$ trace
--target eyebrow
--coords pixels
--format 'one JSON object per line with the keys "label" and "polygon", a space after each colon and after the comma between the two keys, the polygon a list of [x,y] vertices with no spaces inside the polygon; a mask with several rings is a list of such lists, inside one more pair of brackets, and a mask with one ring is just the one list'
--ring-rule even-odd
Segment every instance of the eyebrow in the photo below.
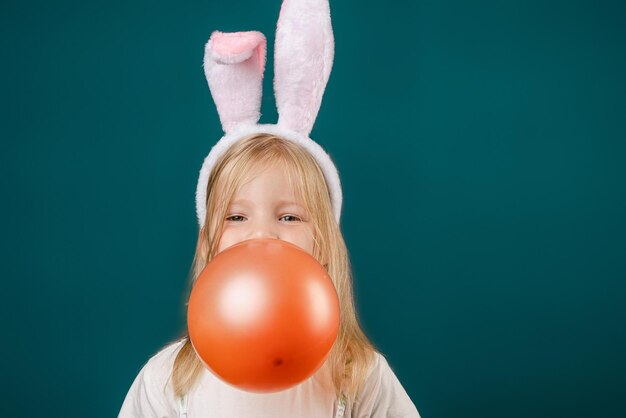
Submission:
{"label": "eyebrow", "polygon": [[230,203],[233,205],[242,204],[248,204],[252,203],[248,200],[244,199],[239,199],[238,200],[234,200]]}
{"label": "eyebrow", "polygon": [[[300,207],[304,209],[304,206],[294,201],[288,200],[280,200],[277,202],[278,206],[296,206]],[[252,203],[250,200],[244,199],[238,199],[231,202],[231,205],[236,205],[240,204],[245,205],[249,205]]]}

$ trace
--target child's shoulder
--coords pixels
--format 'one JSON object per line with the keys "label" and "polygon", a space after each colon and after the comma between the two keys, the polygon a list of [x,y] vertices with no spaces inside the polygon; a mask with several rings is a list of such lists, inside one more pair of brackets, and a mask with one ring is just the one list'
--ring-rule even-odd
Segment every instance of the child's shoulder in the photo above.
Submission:
{"label": "child's shoulder", "polygon": [[173,368],[174,362],[178,353],[184,342],[182,339],[169,343],[160,349],[147,360],[141,369],[137,378],[139,380],[146,386],[162,388],[168,386]]}
{"label": "child's shoulder", "polygon": [[390,371],[391,371],[391,367],[385,355],[378,351],[374,351],[375,355],[375,359],[373,365],[373,370],[377,371],[379,373],[386,373]]}
{"label": "child's shoulder", "polygon": [[133,382],[127,394],[118,416],[124,418],[142,416],[175,416],[176,410],[176,399],[170,383],[171,374],[175,358],[185,340],[178,340],[168,344],[151,357],[143,366]]}
{"label": "child's shoulder", "polygon": [[165,373],[170,374],[174,361],[178,353],[185,341],[184,339],[179,339],[167,344],[167,345],[158,350],[146,363],[144,367],[145,369],[149,369],[153,374],[156,373],[160,374]]}
{"label": "child's shoulder", "polygon": [[366,382],[371,386],[379,387],[382,381],[386,379],[390,374],[393,375],[394,373],[389,364],[384,354],[378,351],[374,351],[374,357],[372,362],[368,370]]}
{"label": "child's shoulder", "polygon": [[418,411],[394,372],[387,359],[382,353],[375,351],[375,358],[368,372],[367,377],[357,396],[359,413],[363,413],[367,416],[376,416],[373,411],[387,411],[387,416],[419,417]]}
{"label": "child's shoulder", "polygon": [[372,353],[371,362],[369,362],[366,374],[366,379],[371,381],[372,380],[380,379],[381,375],[388,373],[391,369],[385,355],[377,350],[373,350]]}

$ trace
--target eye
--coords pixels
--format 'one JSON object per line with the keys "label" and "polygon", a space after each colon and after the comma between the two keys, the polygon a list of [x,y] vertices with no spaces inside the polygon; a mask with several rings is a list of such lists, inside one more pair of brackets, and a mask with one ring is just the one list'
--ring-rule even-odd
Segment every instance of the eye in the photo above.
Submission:
{"label": "eye", "polygon": [[231,221],[238,222],[243,221],[245,218],[241,215],[231,215],[226,218],[227,221]]}
{"label": "eye", "polygon": [[290,221],[301,221],[303,220],[299,217],[295,215],[285,215],[280,218],[281,219],[285,218],[289,218],[293,219]]}

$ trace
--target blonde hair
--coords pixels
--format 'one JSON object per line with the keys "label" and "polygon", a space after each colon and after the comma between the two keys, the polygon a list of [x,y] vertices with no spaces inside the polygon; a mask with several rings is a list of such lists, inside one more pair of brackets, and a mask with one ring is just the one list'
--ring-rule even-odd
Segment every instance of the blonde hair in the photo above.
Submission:
{"label": "blonde hair", "polygon": [[[354,303],[351,271],[348,253],[341,231],[333,215],[329,192],[321,170],[313,157],[299,145],[272,134],[256,134],[240,140],[228,149],[215,165],[208,179],[206,207],[207,218],[204,226],[200,230],[190,276],[189,291],[206,265],[216,254],[227,209],[238,187],[248,179],[254,168],[281,164],[304,205],[314,228],[314,249],[313,256],[325,266],[335,286],[340,302],[340,324],[337,339],[324,365],[329,368],[336,396],[344,395],[350,406],[359,389],[366,379],[375,359],[375,347],[359,326]],[[187,393],[198,379],[204,367],[194,350],[186,331],[182,338],[184,342],[175,359],[171,378],[175,394],[180,397]]]}

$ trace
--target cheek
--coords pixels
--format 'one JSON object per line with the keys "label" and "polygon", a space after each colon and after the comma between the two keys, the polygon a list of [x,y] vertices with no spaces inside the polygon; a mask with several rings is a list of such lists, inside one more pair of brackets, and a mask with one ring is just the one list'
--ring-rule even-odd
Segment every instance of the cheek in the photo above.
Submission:
{"label": "cheek", "polygon": [[295,244],[313,256],[314,242],[313,237],[311,231],[307,230],[304,230],[289,236],[289,241]]}
{"label": "cheek", "polygon": [[227,230],[226,230],[222,233],[218,246],[217,253],[219,253],[223,250],[234,244],[236,242],[236,238]]}
{"label": "cheek", "polygon": [[314,245],[314,241],[312,236],[309,232],[306,237],[306,248],[309,253],[309,254],[313,255]]}

